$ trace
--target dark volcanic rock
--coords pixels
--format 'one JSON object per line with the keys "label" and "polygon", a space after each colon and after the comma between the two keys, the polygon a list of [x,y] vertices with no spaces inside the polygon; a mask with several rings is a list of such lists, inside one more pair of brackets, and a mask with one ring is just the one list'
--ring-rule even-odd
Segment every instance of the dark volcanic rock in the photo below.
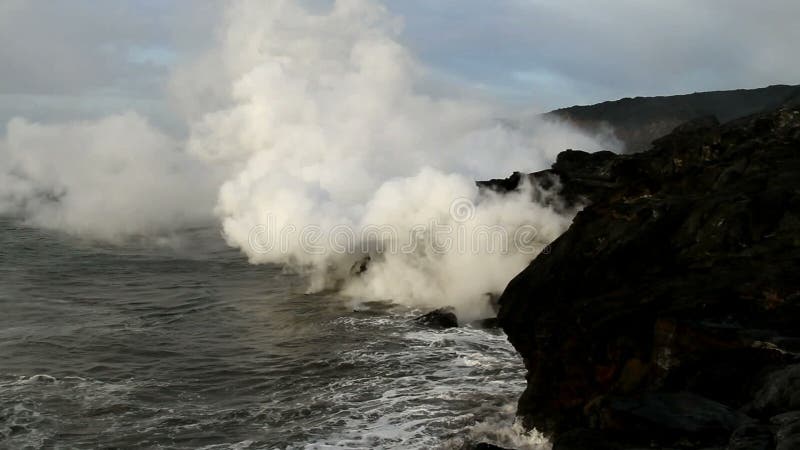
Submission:
{"label": "dark volcanic rock", "polygon": [[417,323],[425,326],[442,329],[458,327],[458,320],[453,308],[449,307],[437,309],[414,319]]}
{"label": "dark volcanic rock", "polygon": [[493,444],[487,443],[479,443],[472,447],[473,450],[510,450],[503,447],[500,447]]}
{"label": "dark volcanic rock", "polygon": [[778,427],[775,435],[776,445],[776,450],[794,450],[800,448],[800,411],[793,411],[776,416],[771,419],[771,423]]}
{"label": "dark volcanic rock", "polygon": [[[562,152],[552,170],[529,175],[538,180],[556,179],[568,203],[587,203],[567,231],[510,283],[500,299],[499,321],[528,368],[528,384],[517,409],[524,423],[556,436],[578,428],[613,428],[613,422],[603,419],[611,399],[640,399],[648,393],[686,392],[735,410],[742,408],[761,422],[782,408],[797,407],[791,395],[779,392],[777,401],[767,392],[758,395],[764,405],[752,405],[765,375],[794,361],[797,339],[800,335],[800,194],[800,110],[788,108],[719,125],[714,119],[699,119],[656,141],[649,152],[627,155]],[[670,438],[693,438],[689,430],[676,430]],[[718,439],[733,430],[723,427]],[[794,377],[778,377],[789,384]]]}
{"label": "dark volcanic rock", "polygon": [[[750,418],[724,405],[690,393],[648,393],[641,396],[629,397],[620,396],[605,398],[593,406],[594,428],[578,428],[559,434],[554,443],[554,450],[575,449],[618,449],[649,448],[654,441],[675,448],[719,446],[730,445],[731,439],[734,444],[772,442],[772,434],[767,426],[754,426]],[[730,438],[732,432],[736,439]]]}
{"label": "dark volcanic rock", "polygon": [[775,109],[782,105],[793,106],[800,106],[800,86],[775,85],[763,88],[708,92],[669,96],[627,98],[586,106],[575,106],[550,112],[545,116],[564,120],[580,128],[592,133],[611,131],[614,136],[625,145],[626,154],[648,150],[654,140],[668,134],[677,126],[688,121],[709,116],[713,116],[724,122]]}
{"label": "dark volcanic rock", "polygon": [[469,322],[467,325],[474,328],[487,329],[499,329],[499,322],[497,318],[494,318],[489,318],[481,319]]}
{"label": "dark volcanic rock", "polygon": [[519,172],[514,172],[512,175],[505,179],[494,179],[486,181],[478,181],[477,185],[482,188],[487,188],[502,193],[512,191],[518,187],[524,175]]}
{"label": "dark volcanic rock", "polygon": [[635,448],[643,450],[650,446],[644,445],[631,445],[621,442],[618,436],[608,432],[585,428],[579,428],[563,433],[557,437],[553,443],[553,450],[584,450],[588,449],[597,450],[627,450]]}
{"label": "dark volcanic rock", "polygon": [[764,425],[759,425],[750,423],[742,426],[734,431],[730,438],[728,445],[727,450],[769,450],[773,449],[775,444],[772,432],[770,428]]}
{"label": "dark volcanic rock", "polygon": [[644,442],[655,440],[668,442],[678,437],[708,444],[727,443],[732,432],[752,419],[722,404],[688,392],[674,393],[651,392],[640,396],[613,396],[603,399],[600,404],[591,408],[596,416],[595,421],[601,428],[627,434],[626,438],[631,440],[638,438]]}
{"label": "dark volcanic rock", "polygon": [[800,409],[800,364],[794,364],[770,372],[765,376],[761,386],[754,395],[753,407],[758,411],[766,413],[773,413]]}

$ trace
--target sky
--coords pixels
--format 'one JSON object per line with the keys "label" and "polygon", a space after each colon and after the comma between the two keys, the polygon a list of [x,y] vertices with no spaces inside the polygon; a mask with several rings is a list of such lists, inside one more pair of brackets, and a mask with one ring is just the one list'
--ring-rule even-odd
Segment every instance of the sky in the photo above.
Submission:
{"label": "sky", "polygon": [[[800,59],[796,57],[796,45],[800,40],[800,2],[793,0],[704,0],[609,0],[384,0],[387,7],[403,21],[401,39],[435,76],[508,103],[543,111],[575,104],[588,104],[631,96],[664,95],[702,91],[800,83]],[[168,91],[171,69],[211,44],[223,3],[203,0],[188,2],[149,0],[0,0],[0,124],[17,115],[41,121],[99,117],[115,111],[136,110],[167,128],[175,126]],[[322,8],[328,0],[300,0]]]}

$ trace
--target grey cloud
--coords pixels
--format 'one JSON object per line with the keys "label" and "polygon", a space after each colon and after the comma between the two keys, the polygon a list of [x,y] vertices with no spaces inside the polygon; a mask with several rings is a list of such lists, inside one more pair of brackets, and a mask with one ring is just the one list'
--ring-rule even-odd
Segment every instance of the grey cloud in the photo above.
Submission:
{"label": "grey cloud", "polygon": [[38,120],[56,120],[93,118],[117,111],[136,110],[152,117],[163,126],[174,128],[175,118],[170,116],[164,92],[174,60],[207,45],[213,34],[213,25],[217,6],[206,0],[187,2],[165,2],[157,0],[126,0],[104,1],[78,0],[0,0],[0,60],[3,68],[0,77],[0,132],[8,120],[16,115]]}
{"label": "grey cloud", "polygon": [[6,0],[0,7],[0,56],[5,68],[0,79],[0,94],[71,94],[82,93],[95,89],[116,89],[132,91],[144,95],[153,89],[164,75],[164,67],[147,61],[134,61],[129,57],[132,50],[158,47],[168,40],[169,28],[165,23],[169,18],[169,10],[154,3],[136,2],[94,2],[85,0],[44,2],[40,1]]}
{"label": "grey cloud", "polygon": [[514,93],[535,98],[537,94],[548,98],[549,107],[574,102],[590,102],[630,95],[651,95],[800,82],[800,60],[794,57],[796,42],[800,42],[800,3],[793,0],[772,0],[753,2],[743,0],[673,1],[645,1],[623,0],[604,2],[584,0],[563,1],[523,0],[493,1],[489,0],[391,1],[391,7],[406,16],[406,39],[419,49],[425,59],[459,71],[475,80],[513,88]]}
{"label": "grey cloud", "polygon": [[[651,95],[800,82],[800,65],[794,47],[800,40],[800,3],[795,0],[709,0],[701,2],[686,0],[549,1],[541,0],[385,0],[389,8],[405,18],[404,39],[428,65],[450,77],[465,79],[468,83],[505,98],[549,108],[577,103],[587,103],[632,95]],[[4,68],[0,76],[1,115],[14,109],[12,96],[101,97],[164,100],[164,88],[170,69],[165,59],[180,57],[206,45],[213,36],[214,22],[219,19],[221,5],[212,1],[168,2],[153,0],[93,1],[87,0],[0,0],[0,57]],[[320,6],[331,0],[302,0]]]}

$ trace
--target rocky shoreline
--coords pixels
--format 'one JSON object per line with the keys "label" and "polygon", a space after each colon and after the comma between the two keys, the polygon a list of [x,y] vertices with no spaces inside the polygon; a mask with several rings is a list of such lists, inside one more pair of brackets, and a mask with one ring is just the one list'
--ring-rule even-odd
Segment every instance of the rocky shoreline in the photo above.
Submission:
{"label": "rocky shoreline", "polygon": [[590,105],[562,108],[549,112],[544,116],[565,121],[590,133],[607,133],[615,138],[624,146],[623,153],[634,153],[648,150],[653,141],[668,134],[677,126],[688,121],[707,116],[716,116],[721,122],[726,122],[755,114],[773,110],[789,102],[800,100],[800,86],[775,85],[756,89],[741,89],[725,91],[699,92],[689,94],[665,96],[627,98]]}
{"label": "rocky shoreline", "polygon": [[626,155],[564,151],[550,170],[480,183],[482,187],[503,191],[514,190],[525,175],[545,187],[559,180],[562,196],[568,204],[586,204],[570,228],[510,283],[499,300],[499,323],[523,358],[528,372],[526,390],[518,402],[518,413],[527,427],[534,427],[553,438],[554,450],[659,448],[690,449],[800,449],[800,233],[800,109],[795,105],[720,125],[713,117],[691,121],[655,142],[648,152]]}

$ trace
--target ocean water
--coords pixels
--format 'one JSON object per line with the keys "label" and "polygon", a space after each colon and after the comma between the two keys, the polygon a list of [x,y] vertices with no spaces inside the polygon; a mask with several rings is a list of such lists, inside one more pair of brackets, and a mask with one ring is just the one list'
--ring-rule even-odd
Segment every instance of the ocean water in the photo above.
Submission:
{"label": "ocean water", "polygon": [[548,443],[514,425],[515,402],[524,388],[524,370],[520,359],[500,331],[474,329],[430,330],[409,321],[421,312],[382,302],[367,302],[330,294],[305,294],[305,279],[275,266],[251,266],[239,253],[226,247],[215,228],[191,230],[160,240],[147,239],[122,245],[100,244],[30,227],[12,219],[1,219],[0,226],[0,448],[159,448],[163,449],[360,448],[460,448],[482,441],[519,448],[545,449]]}

